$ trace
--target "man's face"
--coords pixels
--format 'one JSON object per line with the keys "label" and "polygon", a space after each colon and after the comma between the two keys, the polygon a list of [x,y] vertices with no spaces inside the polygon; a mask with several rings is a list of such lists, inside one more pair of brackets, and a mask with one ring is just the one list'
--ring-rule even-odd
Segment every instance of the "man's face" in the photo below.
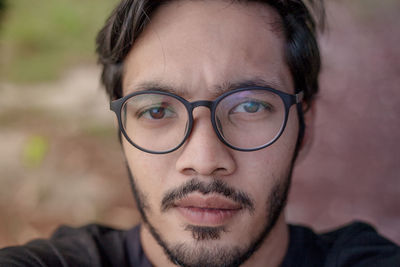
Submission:
{"label": "man's face", "polygon": [[[256,249],[258,242],[262,242],[281,213],[286,194],[298,132],[298,118],[294,106],[291,107],[285,132],[272,146],[253,152],[242,152],[230,149],[221,142],[214,131],[210,119],[210,110],[204,107],[199,107],[193,110],[194,124],[190,137],[182,147],[172,153],[160,155],[145,153],[135,148],[123,138],[123,145],[128,165],[134,180],[136,196],[147,224],[143,231],[148,233],[150,228],[153,237],[174,260],[187,265],[203,264],[213,266],[230,260],[232,264],[247,257],[249,250]],[[123,86],[124,95],[146,88],[149,84],[172,88],[175,92],[189,101],[212,100],[233,85],[247,82],[267,84],[286,93],[294,93],[293,84],[289,70],[284,61],[283,35],[279,30],[279,15],[267,6],[255,3],[241,4],[219,1],[176,1],[162,7],[157,11],[125,60]]]}

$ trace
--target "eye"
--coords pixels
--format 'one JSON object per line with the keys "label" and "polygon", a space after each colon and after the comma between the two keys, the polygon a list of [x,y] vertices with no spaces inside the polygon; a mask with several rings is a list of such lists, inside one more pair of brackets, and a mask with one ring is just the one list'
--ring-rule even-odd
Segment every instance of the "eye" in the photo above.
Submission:
{"label": "eye", "polygon": [[258,112],[271,110],[271,106],[266,103],[265,103],[258,101],[249,101],[238,104],[233,108],[232,108],[229,114],[245,112],[243,113],[256,113]]}
{"label": "eye", "polygon": [[163,106],[167,106],[165,104],[161,104],[161,105],[154,106],[146,108],[141,111],[140,111],[138,116],[139,118],[143,118],[151,120],[158,120],[171,117],[174,117],[174,112],[171,108],[165,107]]}

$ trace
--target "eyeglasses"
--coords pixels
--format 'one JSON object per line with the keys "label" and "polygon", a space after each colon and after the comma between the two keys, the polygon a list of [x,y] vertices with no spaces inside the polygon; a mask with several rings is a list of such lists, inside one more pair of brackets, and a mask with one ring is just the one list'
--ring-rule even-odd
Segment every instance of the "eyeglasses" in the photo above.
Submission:
{"label": "eyeglasses", "polygon": [[224,93],[213,101],[205,100],[190,102],[179,96],[168,92],[147,90],[136,92],[111,102],[110,107],[116,114],[121,132],[132,145],[145,152],[156,154],[163,154],[177,150],[186,141],[190,134],[193,126],[193,110],[197,107],[203,106],[209,108],[211,112],[211,123],[219,139],[230,148],[241,151],[255,151],[267,147],[276,141],[284,131],[287,122],[290,106],[301,103],[303,96],[302,91],[294,95],[285,93],[268,87],[247,87],[237,89]]}

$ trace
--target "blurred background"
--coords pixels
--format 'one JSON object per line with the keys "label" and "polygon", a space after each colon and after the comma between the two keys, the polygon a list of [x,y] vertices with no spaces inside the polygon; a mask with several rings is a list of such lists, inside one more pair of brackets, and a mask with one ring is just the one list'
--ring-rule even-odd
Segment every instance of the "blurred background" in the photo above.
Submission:
{"label": "blurred background", "polygon": [[[108,108],[108,102],[99,82],[100,71],[94,53],[94,37],[118,0],[81,1],[77,0],[0,0],[0,247],[24,243],[33,238],[48,237],[57,226],[64,224],[75,226],[95,222],[127,229],[140,220],[134,204],[116,133],[113,116]],[[323,72],[321,78],[321,91],[316,108],[316,119],[312,142],[297,162],[287,212],[288,221],[312,226],[320,232],[356,220],[362,220],[374,224],[378,230],[392,240],[400,244],[400,174],[400,18],[400,2],[396,0],[330,0],[327,4],[328,29],[320,40],[323,59]]]}

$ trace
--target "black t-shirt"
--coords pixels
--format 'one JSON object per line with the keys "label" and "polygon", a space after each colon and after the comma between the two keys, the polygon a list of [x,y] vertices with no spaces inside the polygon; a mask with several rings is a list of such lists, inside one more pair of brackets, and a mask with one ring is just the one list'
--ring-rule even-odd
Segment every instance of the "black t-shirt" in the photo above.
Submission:
{"label": "black t-shirt", "polygon": [[[115,266],[152,267],[142,249],[139,236],[139,226],[127,231],[118,230],[94,224],[79,228],[60,227],[49,240],[34,240],[23,246],[5,248],[0,250],[0,267],[18,267],[27,266],[34,267],[55,266],[70,267],[100,266],[104,267]],[[290,241],[288,250],[281,267],[381,267],[400,266],[400,248],[396,245],[381,236],[369,225],[357,222],[328,233],[317,235],[310,229],[305,227],[290,225]]]}

